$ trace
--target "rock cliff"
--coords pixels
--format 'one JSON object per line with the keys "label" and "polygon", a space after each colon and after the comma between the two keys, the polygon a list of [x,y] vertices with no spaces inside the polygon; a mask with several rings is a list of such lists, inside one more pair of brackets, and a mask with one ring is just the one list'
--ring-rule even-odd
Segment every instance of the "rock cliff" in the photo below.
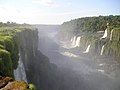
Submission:
{"label": "rock cliff", "polygon": [[[32,66],[32,69],[34,72],[33,68],[34,70],[34,65],[35,57],[37,50],[38,40],[37,29],[33,28],[29,26],[25,27],[27,26],[15,26],[11,27],[1,27],[0,30],[0,70],[3,76],[9,76],[13,78],[14,78],[14,73],[13,73],[16,68],[17,70],[18,65],[18,61],[20,57],[25,67],[25,71],[28,77],[27,80],[28,78],[28,83],[31,82],[32,82],[31,77],[29,72],[30,72]],[[9,84],[9,88],[10,87],[17,85],[19,86],[19,84],[25,86],[27,86],[27,83],[14,81],[14,82],[11,83],[13,84]],[[0,80],[3,81],[5,80]],[[24,90],[23,88],[22,90]],[[27,90],[26,88],[25,90]]]}

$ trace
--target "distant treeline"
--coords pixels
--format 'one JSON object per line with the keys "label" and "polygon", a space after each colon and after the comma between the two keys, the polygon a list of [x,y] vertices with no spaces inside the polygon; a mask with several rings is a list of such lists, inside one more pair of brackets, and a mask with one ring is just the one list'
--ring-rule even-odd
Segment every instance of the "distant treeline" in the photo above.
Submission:
{"label": "distant treeline", "polygon": [[30,24],[23,23],[25,24],[19,24],[15,22],[11,22],[7,21],[6,23],[0,22],[0,27],[9,26],[22,26],[26,25],[25,26]]}
{"label": "distant treeline", "polygon": [[93,32],[101,31],[106,30],[104,29],[108,26],[106,25],[107,23],[110,27],[110,29],[119,28],[120,28],[120,15],[112,16],[114,15],[110,15],[108,16],[91,17],[86,17],[73,20],[72,20],[68,22],[64,22],[61,26],[61,32],[67,32],[65,31],[70,32],[75,35],[82,32],[88,33],[87,32],[89,33],[90,32],[94,33]]}

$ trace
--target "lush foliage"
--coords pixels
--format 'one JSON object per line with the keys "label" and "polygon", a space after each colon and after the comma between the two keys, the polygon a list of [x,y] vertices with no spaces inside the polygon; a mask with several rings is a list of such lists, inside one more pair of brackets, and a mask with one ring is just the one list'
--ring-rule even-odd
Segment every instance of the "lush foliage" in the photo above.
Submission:
{"label": "lush foliage", "polygon": [[66,31],[77,35],[78,34],[85,32],[85,33],[88,32],[86,33],[96,32],[102,30],[102,31],[105,30],[106,26],[106,25],[108,22],[111,29],[114,28],[118,28],[120,25],[120,16],[116,16],[110,15],[111,16],[106,16],[92,17],[79,18],[79,19],[72,20],[68,22],[63,23],[61,27],[61,32],[64,31],[65,32]]}
{"label": "lush foliage", "polygon": [[[109,56],[120,57],[120,15],[115,16],[111,15],[110,16],[106,16],[92,17],[79,18],[79,19],[72,20],[68,22],[63,23],[61,27],[61,30],[59,34],[60,37],[65,37],[62,39],[70,39],[74,36],[79,36],[83,37],[81,39],[81,47],[79,47],[84,49],[82,50],[85,50],[89,44],[93,47],[89,48],[91,49],[91,52],[95,52],[92,54],[99,54],[100,56],[100,52],[103,45],[105,46],[104,51],[104,55]],[[107,29],[107,37],[103,38],[101,38],[103,35],[106,29]]]}
{"label": "lush foliage", "polygon": [[13,78],[13,70],[17,68],[18,62],[19,55],[18,57],[19,49],[19,44],[18,46],[19,42],[18,37],[17,38],[17,33],[22,31],[23,30],[34,30],[31,26],[21,25],[15,25],[8,23],[6,24],[0,23],[0,70],[3,74],[12,76]]}
{"label": "lush foliage", "polygon": [[0,71],[6,74],[6,75],[10,75],[13,76],[12,69],[13,69],[12,66],[12,61],[10,57],[10,53],[8,51],[1,49],[0,50]]}

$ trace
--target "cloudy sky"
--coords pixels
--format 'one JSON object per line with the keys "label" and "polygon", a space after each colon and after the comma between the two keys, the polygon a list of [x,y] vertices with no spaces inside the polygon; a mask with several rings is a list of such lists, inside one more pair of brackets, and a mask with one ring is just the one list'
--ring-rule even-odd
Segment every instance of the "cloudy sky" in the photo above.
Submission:
{"label": "cloudy sky", "polygon": [[38,24],[60,24],[66,21],[68,21],[72,19],[89,16],[109,15],[120,15],[120,0],[0,0],[0,22],[5,22],[10,21],[20,23]]}

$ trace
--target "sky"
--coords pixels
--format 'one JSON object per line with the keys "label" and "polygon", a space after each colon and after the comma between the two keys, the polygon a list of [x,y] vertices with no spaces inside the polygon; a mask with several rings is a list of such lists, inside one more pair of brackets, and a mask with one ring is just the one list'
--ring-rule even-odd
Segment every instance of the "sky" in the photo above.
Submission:
{"label": "sky", "polygon": [[0,22],[7,22],[7,21],[20,23],[37,24],[61,24],[64,22],[69,21],[73,19],[84,17],[92,16],[96,16],[103,15],[103,16],[110,15],[120,15],[120,0],[0,0]]}

